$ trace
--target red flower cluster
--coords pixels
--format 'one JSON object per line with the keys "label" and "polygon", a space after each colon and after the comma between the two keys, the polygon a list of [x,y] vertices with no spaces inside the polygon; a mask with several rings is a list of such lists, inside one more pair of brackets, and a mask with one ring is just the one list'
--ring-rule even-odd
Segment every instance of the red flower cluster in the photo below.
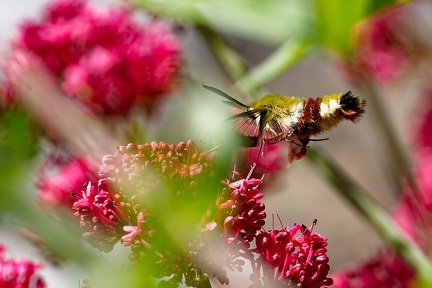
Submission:
{"label": "red flower cluster", "polygon": [[40,288],[44,288],[45,286],[44,282],[37,272],[41,267],[40,265],[37,265],[30,261],[26,260],[8,260],[5,256],[6,250],[4,246],[0,245],[0,287],[5,288],[25,288],[29,287]]}
{"label": "red flower cluster", "polygon": [[83,0],[58,0],[49,5],[40,21],[36,22],[28,22],[21,26],[21,35],[13,43],[13,53],[28,52],[38,56],[53,75],[59,79],[64,90],[69,96],[78,99],[94,112],[106,114],[123,114],[128,112],[132,104],[138,102],[150,109],[155,96],[167,92],[177,71],[179,62],[179,42],[167,25],[152,20],[142,24],[133,19],[132,13],[124,8],[105,8],[88,6]]}
{"label": "red flower cluster", "polygon": [[260,256],[258,260],[266,260],[260,262],[256,271],[260,271],[260,266],[263,265],[264,277],[264,284],[267,285],[274,283],[278,283],[291,287],[296,285],[299,287],[310,288],[328,286],[332,284],[333,280],[327,277],[330,267],[328,263],[329,259],[326,254],[327,239],[319,234],[312,232],[313,226],[309,229],[303,225],[295,224],[280,230],[263,231],[256,236],[256,251]]}

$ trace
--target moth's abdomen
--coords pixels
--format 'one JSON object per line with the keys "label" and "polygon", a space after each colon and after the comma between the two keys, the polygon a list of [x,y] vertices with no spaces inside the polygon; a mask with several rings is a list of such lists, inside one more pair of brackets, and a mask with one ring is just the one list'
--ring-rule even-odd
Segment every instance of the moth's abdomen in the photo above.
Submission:
{"label": "moth's abdomen", "polygon": [[360,117],[365,111],[364,109],[366,105],[366,101],[353,94],[350,90],[348,92],[342,95],[340,101],[340,111],[343,117],[354,122],[358,121]]}
{"label": "moth's abdomen", "polygon": [[333,94],[316,99],[310,98],[306,100],[303,109],[303,114],[299,119],[296,128],[295,134],[301,137],[320,133],[320,132],[331,129],[345,119],[356,122],[364,112],[365,101],[355,95],[349,90],[346,94]]}
{"label": "moth's abdomen", "polygon": [[319,133],[321,129],[319,124],[322,119],[322,117],[320,112],[320,108],[321,98],[314,99],[310,98],[305,101],[303,109],[303,114],[298,120],[296,127],[296,132],[297,136],[304,136]]}
{"label": "moth's abdomen", "polygon": [[364,109],[366,102],[362,99],[355,95],[350,91],[343,94],[334,94],[323,97],[320,104],[320,111],[321,119],[319,122],[321,130],[328,130],[335,126],[345,119],[355,122],[360,118],[365,111]]}

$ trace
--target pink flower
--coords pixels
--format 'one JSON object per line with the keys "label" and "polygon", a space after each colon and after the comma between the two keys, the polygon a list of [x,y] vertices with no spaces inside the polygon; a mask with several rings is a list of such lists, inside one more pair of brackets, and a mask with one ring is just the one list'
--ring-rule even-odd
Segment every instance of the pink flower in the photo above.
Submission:
{"label": "pink flower", "polygon": [[395,287],[406,288],[410,287],[414,280],[414,273],[401,259],[389,251],[379,254],[356,269],[341,271],[331,276],[334,281],[332,288],[366,288],[373,287],[380,288]]}
{"label": "pink flower", "polygon": [[[158,215],[154,208],[155,204],[164,206],[163,199],[157,198],[168,191],[173,193],[165,196],[175,198],[192,200],[200,196],[198,187],[203,187],[212,176],[211,161],[213,154],[200,152],[194,142],[190,141],[186,143],[170,144],[153,142],[140,145],[130,144],[126,146],[120,146],[113,155],[104,155],[99,172],[100,178],[96,184],[89,182],[80,195],[76,195],[76,202],[72,205],[76,216],[80,216],[80,224],[84,231],[83,237],[92,245],[102,251],[109,252],[117,242],[121,242],[126,246],[131,248],[130,260],[135,261],[141,260],[145,257],[149,257],[161,265],[162,276],[173,277],[170,281],[182,281],[183,275],[186,271],[179,268],[184,266],[186,259],[180,259],[175,255],[182,254],[186,255],[190,252],[174,243],[170,249],[161,244],[170,242],[170,238],[161,222],[163,215]],[[147,205],[148,199],[158,199],[158,203],[151,203]],[[189,269],[197,269],[191,265]]]}
{"label": "pink flower", "polygon": [[384,82],[390,81],[400,74],[408,62],[408,53],[403,44],[399,41],[397,36],[398,30],[397,26],[400,21],[400,16],[403,12],[403,6],[392,6],[392,7],[376,14],[358,25],[356,31],[357,49],[355,57],[353,61],[353,80],[355,83],[358,72],[365,72],[369,74],[379,81]]}
{"label": "pink flower", "polygon": [[432,153],[432,90],[426,92],[424,98],[420,103],[419,107],[416,108],[420,110],[425,112],[418,124],[420,126],[416,129],[415,142],[417,150],[414,151],[418,156],[421,159],[424,153]]}
{"label": "pink flower", "polygon": [[[218,279],[220,283],[225,284],[229,283],[225,270],[221,267],[214,264],[215,262],[227,267],[241,271],[245,261],[238,257],[240,257],[254,261],[254,256],[250,248],[250,243],[254,240],[258,230],[264,226],[266,217],[265,206],[261,201],[264,195],[258,192],[258,188],[263,181],[262,179],[256,179],[251,177],[254,171],[254,165],[245,179],[239,172],[233,171],[232,179],[227,179],[222,182],[226,188],[219,195],[216,201],[216,205],[204,220],[203,237],[208,241],[203,241],[197,244],[198,249],[199,263],[206,267],[210,274]],[[213,241],[210,239],[216,239],[219,241]]]}
{"label": "pink flower", "polygon": [[[48,159],[44,166],[42,168],[42,175],[38,180],[37,184],[38,188],[38,195],[40,204],[46,207],[56,207],[60,206],[70,208],[75,200],[71,193],[80,192],[84,184],[89,181],[96,181],[96,167],[90,167],[91,165],[84,159],[79,157],[73,158],[72,158],[65,163],[52,163],[54,159]],[[53,175],[53,171],[46,171],[51,169],[57,170]]]}
{"label": "pink flower", "polygon": [[185,193],[196,193],[195,188],[200,181],[207,181],[211,171],[211,160],[215,153],[208,153],[200,152],[197,146],[191,141],[175,144],[167,144],[163,142],[158,143],[154,142],[138,145],[130,144],[126,146],[120,146],[113,155],[107,155],[103,157],[102,164],[99,171],[99,176],[103,178],[109,177],[112,181],[118,184],[120,189],[127,188],[122,185],[127,180],[132,187],[136,187],[138,193],[144,192],[157,191],[159,182],[158,177],[163,177],[163,179],[175,182],[180,180],[178,195]]}
{"label": "pink flower", "polygon": [[414,175],[418,189],[417,192],[412,191],[407,184],[393,212],[393,217],[395,221],[404,231],[407,235],[428,252],[432,251],[431,232],[429,228],[432,224],[432,180],[430,176],[432,173],[432,154],[424,153],[422,159],[417,160],[417,168]]}
{"label": "pink flower", "polygon": [[249,166],[255,163],[256,167],[256,173],[259,174],[273,173],[281,170],[285,168],[289,165],[289,149],[290,143],[284,142],[286,141],[282,141],[275,144],[266,146],[265,150],[265,154],[262,158],[261,156],[257,157],[259,149],[258,147],[252,148],[247,150],[247,162]]}
{"label": "pink flower", "polygon": [[83,236],[90,244],[101,251],[108,252],[112,250],[114,245],[119,241],[123,232],[123,226],[127,224],[127,218],[123,218],[124,214],[121,210],[121,204],[119,205],[114,201],[115,197],[114,192],[110,191],[108,179],[102,179],[98,181],[97,185],[94,185],[89,181],[83,190],[81,195],[76,195],[77,201],[73,204],[72,208],[77,211],[73,214],[80,217],[80,226],[84,228],[86,231]]}
{"label": "pink flower", "polygon": [[264,226],[266,217],[265,206],[261,201],[264,195],[258,191],[258,187],[264,181],[261,179],[257,179],[251,178],[254,169],[252,168],[246,178],[242,178],[240,174],[235,171],[233,173],[240,179],[234,182],[226,182],[229,193],[226,195],[230,197],[225,202],[221,196],[217,202],[218,214],[218,218],[223,226],[223,232],[222,237],[226,240],[228,244],[235,242],[237,244],[245,244],[251,242],[258,231]]}
{"label": "pink flower", "polygon": [[30,287],[41,288],[45,287],[44,281],[42,279],[36,272],[42,267],[28,260],[12,260],[6,259],[5,253],[6,249],[4,246],[0,245],[0,287],[5,288],[25,288]]}
{"label": "pink flower", "polygon": [[168,91],[178,70],[179,62],[180,44],[168,25],[154,21],[141,23],[133,19],[132,13],[124,8],[105,8],[91,6],[84,1],[64,0],[58,0],[49,5],[41,19],[33,22],[29,21],[21,26],[21,34],[13,43],[12,54],[23,52],[35,54],[59,81],[61,86],[67,95],[84,103],[88,108],[94,112],[105,114],[126,114],[133,104],[137,103],[148,109],[152,108],[156,98]]}
{"label": "pink flower", "polygon": [[144,216],[143,212],[139,212],[137,218],[136,225],[132,226],[124,226],[123,229],[126,233],[127,231],[129,233],[121,237],[122,242],[123,240],[124,246],[128,246],[135,241],[136,237],[142,232],[142,226],[145,221],[144,220]]}
{"label": "pink flower", "polygon": [[295,224],[280,230],[261,231],[256,238],[256,247],[255,251],[260,255],[258,260],[262,260],[255,270],[258,274],[263,265],[265,288],[268,285],[276,285],[275,283],[291,286],[300,286],[306,288],[329,286],[333,283],[332,279],[327,277],[330,267],[328,263],[329,259],[326,254],[327,239],[319,234],[312,232],[313,226],[309,229],[303,225]]}

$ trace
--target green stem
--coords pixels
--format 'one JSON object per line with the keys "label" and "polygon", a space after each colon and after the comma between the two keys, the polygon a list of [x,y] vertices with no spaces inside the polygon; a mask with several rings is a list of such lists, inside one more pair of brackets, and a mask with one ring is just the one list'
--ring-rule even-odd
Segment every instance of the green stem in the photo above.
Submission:
{"label": "green stem", "polygon": [[314,46],[310,42],[296,39],[290,39],[284,43],[271,55],[262,63],[256,66],[247,74],[236,83],[236,85],[241,92],[251,93],[260,87],[266,84],[280,75],[295,64],[311,51]]}
{"label": "green stem", "polygon": [[352,181],[346,173],[341,169],[329,158],[319,153],[313,149],[308,149],[307,157],[325,176],[334,186],[339,193],[356,209],[397,252],[416,272],[419,279],[424,283],[428,283],[432,285],[432,265],[418,246],[407,239],[394,223],[388,213],[374,201],[364,193],[364,190]]}
{"label": "green stem", "polygon": [[310,52],[313,46],[310,42],[297,40],[288,40],[282,45],[262,63],[247,73],[247,65],[242,57],[236,50],[229,46],[221,36],[210,28],[202,26],[197,26],[198,30],[201,34],[214,55],[228,76],[235,81],[238,80],[236,84],[237,88],[242,92],[246,94],[256,94],[258,89],[270,81],[276,78],[299,61]]}
{"label": "green stem", "polygon": [[229,45],[220,35],[210,28],[204,25],[200,25],[196,27],[217,59],[219,63],[227,75],[232,79],[238,79],[244,75],[247,70],[247,66],[243,59],[239,56],[238,52],[231,47]]}
{"label": "green stem", "polygon": [[378,119],[374,122],[378,126],[385,138],[388,153],[393,165],[396,182],[397,184],[403,176],[415,194],[418,190],[415,179],[412,173],[412,164],[406,149],[400,139],[397,135],[382,101],[382,97],[377,90],[376,84],[368,76],[364,75],[363,78],[364,88],[370,96],[368,99],[371,107],[374,111],[373,115]]}

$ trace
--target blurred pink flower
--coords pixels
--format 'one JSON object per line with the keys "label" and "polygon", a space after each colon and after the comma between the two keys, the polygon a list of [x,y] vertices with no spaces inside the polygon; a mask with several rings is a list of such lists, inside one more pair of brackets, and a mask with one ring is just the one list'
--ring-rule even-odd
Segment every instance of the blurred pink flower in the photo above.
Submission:
{"label": "blurred pink flower", "polygon": [[90,163],[84,159],[79,157],[73,157],[65,163],[52,163],[53,159],[48,159],[46,163],[41,168],[42,175],[39,178],[37,182],[39,203],[45,207],[67,207],[69,210],[76,199],[71,194],[79,192],[82,190],[83,185],[89,181],[95,181],[97,174],[97,167],[91,167]]}
{"label": "blurred pink flower", "polygon": [[[402,193],[398,201],[393,210],[393,220],[410,239],[423,250],[426,255],[430,254],[432,250],[432,209],[432,158],[431,147],[432,143],[429,138],[430,124],[430,111],[428,111],[420,124],[420,128],[417,135],[413,136],[417,139],[414,151],[414,167],[413,172],[417,187],[417,191],[413,191],[409,185],[404,181],[402,182],[403,188]],[[407,264],[392,251],[386,251],[378,254],[357,268],[336,273],[334,276],[335,283],[333,287],[361,288],[372,287],[411,287],[415,277],[414,273]]]}
{"label": "blurred pink flower", "polygon": [[393,215],[394,221],[403,229],[406,234],[428,253],[432,250],[432,243],[431,239],[432,235],[432,231],[430,228],[432,224],[432,154],[424,153],[422,159],[418,159],[416,164],[415,177],[418,191],[413,191],[406,184],[402,194],[394,210]]}
{"label": "blurred pink flower", "polygon": [[[157,203],[148,203],[149,196],[165,208],[164,198],[168,202],[170,197],[177,199],[187,199],[193,202],[194,197],[200,197],[199,189],[208,183],[214,173],[210,166],[214,152],[200,152],[198,147],[191,141],[174,144],[158,143],[154,142],[141,145],[130,144],[118,147],[114,154],[104,156],[99,171],[99,179],[97,183],[89,182],[79,195],[76,195],[76,202],[72,205],[76,216],[80,216],[80,226],[84,229],[83,238],[92,245],[101,251],[108,252],[112,250],[114,245],[119,242],[132,250],[129,256],[131,261],[139,261],[145,257],[160,265],[158,272],[148,270],[148,273],[157,273],[156,278],[169,277],[168,281],[177,285],[183,281],[185,273],[203,274],[201,269],[193,264],[190,255],[196,253],[194,245],[183,247],[174,242],[161,221],[167,215],[159,215],[154,207]],[[168,191],[173,193],[163,198],[158,198]],[[195,278],[187,278],[193,282]],[[167,243],[172,245],[167,248]]]}
{"label": "blurred pink flower", "polygon": [[432,241],[430,241],[432,234],[430,227],[432,227],[432,139],[432,104],[432,100],[428,91],[426,100],[421,102],[422,107],[418,108],[426,111],[420,120],[417,124],[418,128],[413,130],[415,131],[413,137],[415,141],[413,150],[414,166],[413,172],[416,184],[416,192],[406,183],[402,181],[403,187],[402,195],[394,209],[393,216],[396,223],[403,229],[405,233],[428,253],[432,252]]}
{"label": "blurred pink flower", "polygon": [[189,141],[188,143],[170,144],[153,142],[140,145],[130,144],[126,146],[120,146],[113,155],[104,155],[99,171],[99,179],[97,184],[90,182],[82,190],[81,194],[77,194],[73,208],[80,219],[80,223],[85,231],[83,235],[86,240],[102,251],[110,251],[116,242],[123,242],[125,246],[133,246],[133,257],[138,258],[142,251],[152,249],[146,244],[155,235],[154,226],[157,221],[155,215],[148,211],[148,207],[143,207],[143,197],[150,194],[156,197],[160,189],[164,189],[164,183],[177,183],[176,187],[177,191],[173,197],[192,196],[197,194],[196,185],[207,181],[211,172],[210,168],[212,153],[201,153],[193,142]]}
{"label": "blurred pink flower", "polygon": [[288,146],[291,144],[284,141],[280,142],[266,146],[264,155],[262,158],[261,156],[257,157],[259,151],[259,147],[252,148],[247,150],[247,163],[250,167],[254,162],[256,166],[256,173],[261,174],[272,173],[277,172],[285,168],[289,165],[289,155]]}
{"label": "blurred pink flower", "polygon": [[6,248],[2,245],[0,245],[0,287],[5,288],[26,288],[30,287],[39,288],[44,288],[45,286],[44,282],[40,276],[36,273],[42,266],[34,263],[28,260],[11,260],[6,258]]}
{"label": "blurred pink flower", "polygon": [[260,255],[258,260],[262,260],[256,268],[256,271],[261,271],[261,265],[264,272],[264,287],[277,284],[289,287],[319,288],[319,287],[332,285],[333,280],[327,276],[330,269],[328,256],[326,254],[327,239],[319,234],[311,232],[316,222],[309,228],[303,225],[295,224],[293,226],[284,228],[280,230],[261,231],[256,237],[256,247],[255,251]]}
{"label": "blurred pink flower", "polygon": [[413,287],[409,284],[413,283],[414,277],[414,273],[400,258],[389,251],[378,254],[376,257],[371,259],[361,266],[355,269],[349,270],[341,271],[332,275],[334,283],[331,287],[334,288],[367,288],[371,287],[382,288],[394,287],[403,288]]}
{"label": "blurred pink flower", "polygon": [[[168,25],[155,21],[139,22],[133,18],[132,12],[123,7],[111,8],[105,8],[92,6],[84,1],[64,0],[58,0],[50,3],[39,21],[28,21],[21,26],[19,37],[12,44],[12,59],[15,53],[25,52],[38,56],[51,73],[58,79],[66,94],[73,98],[78,99],[94,112],[105,114],[126,114],[134,103],[139,103],[147,108],[151,109],[156,96],[166,93],[170,88],[179,66],[180,44]],[[6,63],[6,73],[8,68]]]}
{"label": "blurred pink flower", "polygon": [[352,80],[356,83],[356,78],[359,72],[365,72],[369,74],[377,80],[381,82],[386,82],[395,79],[402,71],[407,64],[409,55],[401,42],[397,37],[399,20],[401,13],[403,13],[403,4],[386,9],[375,14],[370,18],[365,20],[356,26],[355,34],[357,43],[355,55],[350,67]]}
{"label": "blurred pink flower", "polygon": [[421,159],[424,153],[432,153],[432,90],[430,90],[425,93],[425,98],[420,104],[417,108],[421,111],[425,112],[419,122],[419,126],[416,130],[415,141],[416,148],[414,151],[417,157]]}

